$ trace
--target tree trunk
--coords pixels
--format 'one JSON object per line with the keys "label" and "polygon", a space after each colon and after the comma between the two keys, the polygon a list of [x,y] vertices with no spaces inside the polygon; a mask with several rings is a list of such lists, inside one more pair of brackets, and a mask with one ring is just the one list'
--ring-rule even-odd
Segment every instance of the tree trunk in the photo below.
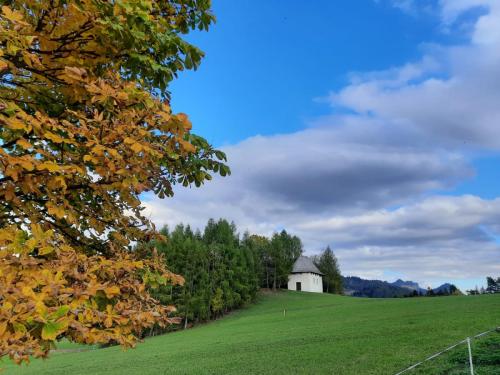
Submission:
{"label": "tree trunk", "polygon": [[266,286],[268,290],[269,288],[269,268],[266,264]]}
{"label": "tree trunk", "polygon": [[273,287],[273,291],[276,291],[277,287],[277,275],[276,268],[275,266],[274,272]]}

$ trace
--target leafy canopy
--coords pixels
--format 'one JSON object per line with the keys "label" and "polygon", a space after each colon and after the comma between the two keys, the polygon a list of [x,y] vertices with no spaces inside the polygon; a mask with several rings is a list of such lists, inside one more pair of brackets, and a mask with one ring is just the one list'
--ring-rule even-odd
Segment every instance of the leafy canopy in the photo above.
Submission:
{"label": "leafy canopy", "polygon": [[160,197],[172,196],[174,183],[198,186],[211,178],[211,173],[229,174],[224,153],[214,149],[202,138],[191,133],[191,124],[186,115],[172,113],[169,103],[168,83],[182,70],[197,68],[204,54],[182,39],[182,35],[195,28],[206,30],[214,20],[208,0],[47,0],[2,1],[0,27],[0,356],[9,355],[18,361],[27,360],[29,355],[45,356],[55,339],[65,336],[74,341],[90,343],[116,341],[131,347],[145,328],[157,323],[170,324],[172,307],[159,306],[149,295],[149,287],[168,282],[179,283],[183,280],[165,269],[161,260],[154,256],[141,262],[131,250],[131,244],[152,239],[156,233],[154,227],[141,212],[139,194],[152,191]]}

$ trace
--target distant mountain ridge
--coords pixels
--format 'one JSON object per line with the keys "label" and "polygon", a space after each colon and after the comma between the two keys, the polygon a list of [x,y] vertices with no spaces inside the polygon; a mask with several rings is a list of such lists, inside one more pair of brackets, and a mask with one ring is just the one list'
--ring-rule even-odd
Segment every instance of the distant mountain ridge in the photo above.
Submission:
{"label": "distant mountain ridge", "polygon": [[[420,287],[417,282],[410,281],[406,281],[399,279],[391,283],[386,281],[376,280],[368,280],[353,276],[349,276],[347,277],[342,277],[345,294],[358,297],[385,298],[398,297],[402,297],[410,295],[415,291],[421,295],[425,295],[429,292],[425,289]],[[452,284],[448,283],[445,283],[436,288],[432,289],[434,294],[445,293],[449,293]]]}
{"label": "distant mountain ridge", "polygon": [[394,285],[385,281],[375,280],[367,280],[352,276],[347,277],[343,277],[343,285],[345,294],[357,297],[387,298],[396,297],[402,297],[411,293],[409,289]]}
{"label": "distant mountain ridge", "polygon": [[410,290],[414,290],[418,292],[423,294],[427,293],[427,289],[421,288],[417,282],[409,281],[404,281],[401,279],[399,279],[394,282],[390,283],[391,284],[399,287],[406,288]]}

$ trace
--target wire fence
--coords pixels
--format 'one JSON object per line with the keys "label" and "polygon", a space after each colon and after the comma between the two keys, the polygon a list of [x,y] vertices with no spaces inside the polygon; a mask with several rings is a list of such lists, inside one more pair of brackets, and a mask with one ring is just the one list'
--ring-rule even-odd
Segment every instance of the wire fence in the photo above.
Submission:
{"label": "wire fence", "polygon": [[[395,375],[405,374],[430,361],[440,356],[445,353],[449,352],[455,348],[463,344],[467,344],[468,358],[468,364],[471,375],[475,375],[474,368],[474,364],[471,346],[471,339],[477,339],[487,335],[494,332],[500,332],[500,327],[497,327],[484,332],[483,332],[471,337],[468,337],[440,351],[421,361],[410,366],[399,372]],[[500,375],[500,368],[499,373]]]}

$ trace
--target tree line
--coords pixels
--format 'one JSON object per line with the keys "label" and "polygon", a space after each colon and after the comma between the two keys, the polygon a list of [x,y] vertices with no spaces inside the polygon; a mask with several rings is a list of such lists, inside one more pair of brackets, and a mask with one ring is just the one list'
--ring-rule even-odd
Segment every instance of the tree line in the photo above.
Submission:
{"label": "tree line", "polygon": [[476,289],[466,290],[469,295],[490,294],[495,294],[500,293],[500,276],[496,279],[490,276],[489,275],[486,279],[487,283],[487,287],[486,288],[482,287],[479,289],[476,285]]}
{"label": "tree line", "polygon": [[[240,237],[235,224],[223,219],[217,221],[210,219],[203,230],[193,230],[189,225],[179,224],[172,230],[165,226],[160,232],[166,240],[154,240],[147,244],[148,248],[154,248],[164,256],[166,265],[171,271],[184,277],[184,285],[176,285],[160,286],[153,295],[164,304],[173,305],[177,308],[177,315],[181,317],[184,327],[201,322],[216,319],[224,314],[254,301],[260,288],[275,290],[287,287],[288,277],[292,269],[294,261],[303,253],[302,241],[297,236],[291,235],[284,230],[273,234],[270,238],[246,232]],[[336,259],[331,249],[327,248],[321,255],[314,258],[318,267],[324,274],[324,288],[327,293],[342,293],[341,278]]]}
{"label": "tree line", "polygon": [[421,291],[413,290],[409,293],[402,296],[405,298],[420,297],[436,297],[445,296],[464,295],[454,284],[445,284],[435,289],[428,287],[426,291]]}

